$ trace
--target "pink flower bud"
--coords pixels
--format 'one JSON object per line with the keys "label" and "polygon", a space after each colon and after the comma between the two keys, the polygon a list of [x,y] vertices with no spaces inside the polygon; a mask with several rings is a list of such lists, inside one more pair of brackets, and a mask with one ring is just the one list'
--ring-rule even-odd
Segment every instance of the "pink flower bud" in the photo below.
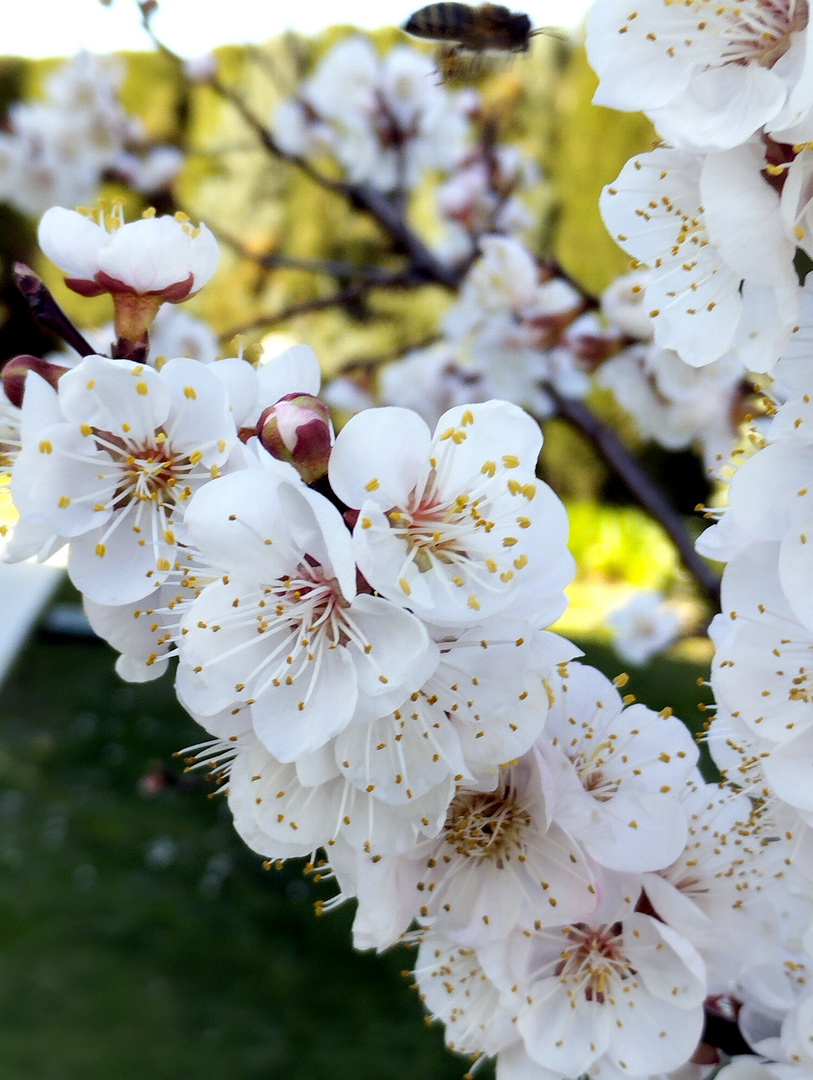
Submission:
{"label": "pink flower bud", "polygon": [[327,473],[329,457],[334,437],[328,407],[316,397],[303,393],[290,393],[263,411],[258,422],[256,432],[262,445],[276,458],[292,464],[308,484],[313,483]]}
{"label": "pink flower bud", "polygon": [[10,359],[2,369],[2,378],[3,388],[9,401],[18,408],[22,403],[26,376],[29,371],[34,371],[56,389],[60,376],[69,370],[65,367],[51,363],[32,355],[22,354]]}

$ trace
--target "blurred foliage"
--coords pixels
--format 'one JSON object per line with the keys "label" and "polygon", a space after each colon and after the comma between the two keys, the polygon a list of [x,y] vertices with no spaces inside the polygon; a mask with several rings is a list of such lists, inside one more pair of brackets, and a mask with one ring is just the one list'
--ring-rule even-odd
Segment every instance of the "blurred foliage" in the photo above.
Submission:
{"label": "blurred foliage", "polygon": [[653,148],[656,138],[652,125],[643,115],[620,113],[590,104],[598,80],[589,66],[584,49],[570,51],[567,63],[558,80],[554,111],[557,152],[549,174],[556,190],[557,219],[554,234],[554,251],[562,266],[589,291],[598,294],[618,275],[629,270],[629,257],[619,249],[604,227],[598,211],[598,198],[603,187],[615,179],[629,157]]}
{"label": "blurred foliage", "polygon": [[[600,649],[610,647],[612,635],[607,623],[608,614],[628,602],[637,590],[658,591],[669,597],[670,605],[680,613],[683,638],[666,654],[677,662],[683,660],[707,670],[712,656],[711,643],[704,633],[709,615],[705,604],[696,597],[694,583],[683,567],[669,538],[662,527],[637,508],[568,500],[566,504],[570,526],[569,547],[576,561],[577,575],[567,590],[568,608],[553,629],[583,645],[587,640]],[[590,661],[608,672],[613,667],[602,661]],[[652,662],[648,661],[641,673],[646,676]],[[687,518],[686,526],[691,532],[692,520]]]}
{"label": "blurred foliage", "polygon": [[679,565],[674,548],[664,530],[638,508],[603,506],[585,502],[575,503],[568,502],[567,507],[571,530],[570,548],[581,571],[586,575],[598,575],[611,580],[624,580],[639,588],[667,590],[672,586],[679,571]]}

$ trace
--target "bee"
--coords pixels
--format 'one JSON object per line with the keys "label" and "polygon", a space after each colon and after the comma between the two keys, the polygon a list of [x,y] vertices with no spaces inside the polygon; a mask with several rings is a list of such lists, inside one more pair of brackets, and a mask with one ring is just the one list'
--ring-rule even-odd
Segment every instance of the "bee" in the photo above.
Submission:
{"label": "bee", "polygon": [[474,7],[458,2],[439,2],[430,4],[411,14],[403,29],[414,36],[455,44],[458,49],[479,52],[490,50],[509,52],[524,52],[529,49],[531,36],[533,32],[529,15],[522,13],[514,13],[502,5],[487,3]]}
{"label": "bee", "polygon": [[503,5],[485,3],[475,7],[459,2],[437,2],[428,5],[413,13],[403,27],[404,31],[416,37],[434,40],[441,43],[436,54],[436,60],[443,83],[453,81],[463,74],[478,74],[487,69],[486,53],[517,53],[529,51],[531,37],[539,33],[550,33],[548,29],[533,30],[529,15],[519,12],[512,12]]}

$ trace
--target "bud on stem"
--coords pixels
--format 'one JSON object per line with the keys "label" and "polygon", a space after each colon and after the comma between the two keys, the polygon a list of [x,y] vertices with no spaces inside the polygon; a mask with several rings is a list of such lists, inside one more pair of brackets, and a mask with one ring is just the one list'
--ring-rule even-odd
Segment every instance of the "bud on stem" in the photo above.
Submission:
{"label": "bud on stem", "polygon": [[9,401],[16,407],[20,407],[23,401],[25,381],[28,371],[34,371],[44,379],[56,390],[59,378],[69,369],[28,354],[21,354],[9,360],[3,368],[1,376],[3,388]]}
{"label": "bud on stem", "polygon": [[283,397],[274,405],[264,410],[257,424],[256,433],[263,447],[276,458],[294,465],[306,483],[312,484],[327,473],[329,457],[333,441],[333,433],[328,407],[317,398],[309,394],[293,393]]}

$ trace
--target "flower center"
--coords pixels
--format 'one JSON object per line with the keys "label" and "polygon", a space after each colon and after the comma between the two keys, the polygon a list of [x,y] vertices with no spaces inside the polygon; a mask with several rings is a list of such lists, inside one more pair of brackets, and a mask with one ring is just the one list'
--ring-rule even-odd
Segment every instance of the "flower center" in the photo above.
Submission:
{"label": "flower center", "polygon": [[121,479],[116,489],[113,502],[114,508],[118,509],[132,501],[151,502],[159,506],[180,501],[191,496],[191,489],[185,486],[176,493],[179,475],[190,471],[182,459],[173,457],[165,442],[157,442],[153,444],[127,447],[113,457],[119,463]]}
{"label": "flower center", "polygon": [[577,923],[565,928],[569,944],[561,953],[561,960],[556,969],[556,973],[563,983],[576,983],[587,1001],[604,1004],[609,987],[614,980],[623,981],[635,974],[623,949],[622,928],[620,922],[593,928],[583,923]]}
{"label": "flower center", "polygon": [[188,499],[192,493],[192,488],[186,484],[179,486],[179,482],[196,476],[200,479],[208,478],[210,471],[203,466],[199,469],[201,454],[197,450],[191,457],[173,454],[165,433],[159,429],[153,438],[142,443],[129,443],[117,436],[93,429],[96,445],[108,453],[117,472],[114,492],[108,504],[111,509],[120,510],[132,503],[151,503],[157,507],[173,506]]}
{"label": "flower center", "polygon": [[[351,639],[342,616],[347,604],[342,598],[335,580],[328,580],[319,566],[313,566],[307,556],[299,568],[301,576],[295,580],[290,578],[282,579],[271,591],[277,601],[275,614],[293,625],[297,625],[307,633],[312,634],[320,630],[326,630],[332,647],[346,644]],[[300,643],[302,648],[308,648],[311,643],[303,639]]]}
{"label": "flower center", "polygon": [[669,877],[665,869],[657,872],[662,877],[670,881],[672,885],[682,893],[690,897],[705,896],[709,893],[709,888],[698,875],[694,875],[687,871],[683,875],[673,879]]}
{"label": "flower center", "polygon": [[484,528],[488,531],[493,526],[478,513],[477,504],[480,500],[472,500],[468,494],[459,494],[451,503],[436,492],[435,471],[431,470],[422,494],[413,493],[414,502],[409,510],[393,510],[389,515],[391,523],[406,543],[415,565],[422,574],[430,571],[435,561],[451,565],[467,557],[464,541],[470,537],[472,528]]}
{"label": "flower center", "polygon": [[499,861],[513,849],[521,848],[522,831],[531,823],[530,814],[520,806],[513,789],[508,785],[494,792],[458,792],[450,807],[445,826],[445,841],[452,846],[457,854],[462,856]]}
{"label": "flower center", "polygon": [[[728,42],[723,53],[723,63],[742,64],[754,62],[770,69],[790,48],[792,34],[806,29],[808,22],[808,0],[754,0],[747,4],[740,3],[720,5],[713,4],[714,16],[722,22]],[[706,23],[700,23],[700,29],[704,28]]]}
{"label": "flower center", "polygon": [[613,752],[611,741],[606,741],[597,745],[589,755],[583,750],[567,755],[575,768],[583,788],[598,802],[608,802],[618,793],[619,781],[608,778],[603,771],[605,760],[603,755],[605,751]]}

